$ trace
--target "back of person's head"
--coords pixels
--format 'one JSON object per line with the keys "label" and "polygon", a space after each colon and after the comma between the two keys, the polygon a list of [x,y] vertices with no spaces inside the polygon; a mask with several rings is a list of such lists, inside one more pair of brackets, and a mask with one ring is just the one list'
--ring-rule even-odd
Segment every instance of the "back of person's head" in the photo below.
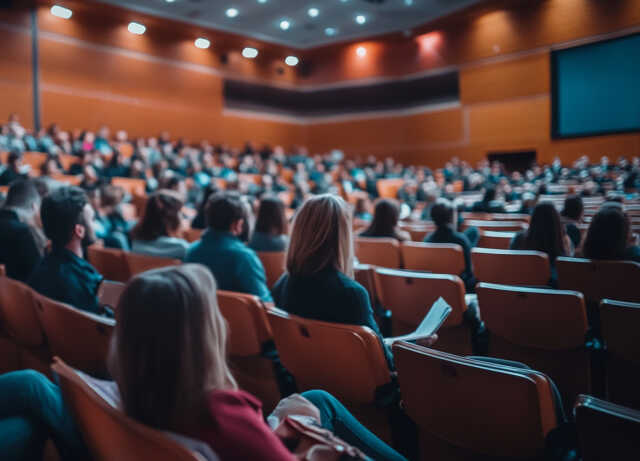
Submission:
{"label": "back of person's head", "polygon": [[482,201],[487,203],[495,200],[496,198],[496,190],[495,188],[490,186],[485,189],[484,195]]}
{"label": "back of person's head", "polygon": [[41,199],[34,181],[29,179],[19,179],[12,182],[9,188],[6,199],[4,203],[4,207],[13,209],[28,210],[37,209],[40,205]]}
{"label": "back of person's head", "polygon": [[41,220],[45,234],[51,241],[53,248],[63,248],[71,241],[76,225],[81,225],[85,227],[85,236],[91,236],[91,223],[86,221],[84,211],[85,207],[88,203],[88,198],[83,190],[74,186],[63,186],[53,191],[42,200],[41,211]]}
{"label": "back of person's head", "polygon": [[277,196],[265,196],[260,201],[255,227],[255,231],[261,232],[266,234],[275,235],[279,235],[286,234],[287,230],[287,224],[284,204]]}
{"label": "back of person's head", "polygon": [[11,151],[8,156],[7,161],[9,166],[13,168],[17,168],[22,158],[22,154],[18,151]]}
{"label": "back of person's head", "polygon": [[619,259],[623,257],[629,239],[630,225],[629,220],[621,206],[604,204],[593,218],[589,227],[583,246],[583,253],[586,258],[595,259]]}
{"label": "back of person's head", "polygon": [[123,200],[125,195],[125,191],[121,187],[110,185],[106,185],[101,188],[101,205],[104,207],[113,208],[119,205]]}
{"label": "back of person's head", "polygon": [[234,223],[241,219],[245,221],[248,219],[247,210],[242,200],[241,195],[235,192],[224,191],[213,194],[208,200],[205,211],[207,224],[211,229],[219,231],[228,232]]}
{"label": "back of person's head", "polygon": [[163,236],[169,236],[175,233],[180,227],[181,221],[180,212],[184,204],[178,195],[174,191],[160,190],[150,195],[146,203],[144,215],[132,231],[132,235],[133,239],[147,241],[151,241]]}
{"label": "back of person's head", "polygon": [[445,227],[453,224],[454,217],[455,211],[453,204],[450,200],[443,198],[439,198],[433,206],[431,210],[431,218],[435,224],[438,228]]}
{"label": "back of person's head", "polygon": [[576,221],[581,219],[583,215],[584,208],[582,198],[577,195],[571,195],[566,198],[564,204],[562,212],[562,216]]}
{"label": "back of person's head", "polygon": [[542,202],[537,204],[533,211],[528,229],[525,236],[524,242],[526,249],[544,252],[548,254],[549,259],[553,261],[557,257],[566,254],[565,249],[564,238],[565,232],[564,227],[561,222],[559,214],[553,203],[547,202]]}
{"label": "back of person's head", "polygon": [[118,384],[124,411],[129,417],[152,427],[179,432],[197,426],[207,414],[206,392],[217,389],[236,389],[236,383],[226,363],[227,329],[217,303],[215,279],[203,265],[186,264],[179,266],[148,271],[136,276],[127,285],[120,298],[116,311],[116,325],[111,344],[108,361],[110,372]]}
{"label": "back of person's head", "polygon": [[297,213],[294,220],[287,255],[287,270],[289,274],[294,275],[306,276],[315,274],[327,268],[335,268],[349,277],[353,276],[353,244],[351,222],[351,213],[346,203],[340,197],[328,194],[313,196],[305,201]]}
{"label": "back of person's head", "polygon": [[400,215],[400,207],[396,201],[391,199],[381,199],[376,204],[374,208],[374,213],[372,221],[369,227],[366,231],[366,234],[370,236],[386,236],[393,237],[396,232],[396,228]]}
{"label": "back of person's head", "polygon": [[220,191],[214,181],[212,181],[203,189],[200,203],[198,207],[198,213],[203,213],[204,215],[205,210],[208,200],[211,196]]}

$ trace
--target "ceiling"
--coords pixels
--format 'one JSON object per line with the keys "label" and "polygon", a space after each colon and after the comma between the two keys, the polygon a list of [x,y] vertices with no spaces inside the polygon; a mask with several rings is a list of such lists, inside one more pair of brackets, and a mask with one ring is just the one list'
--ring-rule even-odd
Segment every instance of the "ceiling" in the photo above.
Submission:
{"label": "ceiling", "polygon": [[[409,30],[455,11],[484,0],[171,0],[99,0],[103,2],[140,12],[181,21],[212,29],[221,30],[293,48],[304,49],[350,40],[367,38],[386,33]],[[289,30],[281,30],[280,23],[285,18],[290,24]],[[232,18],[226,15],[228,8],[235,8],[238,14]],[[358,24],[355,19],[359,15],[364,15],[365,24]],[[309,16],[309,8],[317,8],[317,17]],[[328,34],[326,28],[332,28],[335,34]]]}

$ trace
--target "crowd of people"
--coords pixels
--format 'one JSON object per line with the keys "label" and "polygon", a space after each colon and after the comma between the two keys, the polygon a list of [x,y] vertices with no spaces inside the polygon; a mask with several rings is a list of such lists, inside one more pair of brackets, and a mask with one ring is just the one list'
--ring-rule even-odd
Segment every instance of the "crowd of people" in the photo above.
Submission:
{"label": "crowd of people", "polygon": [[[224,459],[289,459],[289,454],[260,417],[260,402],[239,389],[225,362],[226,328],[216,303],[216,289],[253,294],[297,316],[330,322],[368,326],[378,335],[392,373],[395,366],[388,339],[382,336],[368,292],[352,278],[355,263],[353,219],[363,223],[358,235],[371,238],[388,237],[403,241],[411,237],[399,227],[400,220],[431,221],[436,227],[424,241],[462,245],[467,266],[461,276],[470,292],[475,284],[469,251],[479,242],[478,228],[458,232],[459,211],[532,214],[528,228],[513,237],[511,248],[544,251],[552,264],[558,256],[580,254],[588,258],[640,260],[640,251],[622,203],[638,197],[640,158],[590,165],[584,157],[568,168],[558,162],[508,174],[500,164],[483,162],[475,169],[455,158],[440,170],[402,165],[391,159],[347,159],[339,151],[311,156],[301,147],[287,155],[281,147],[232,149],[203,142],[194,147],[185,140],[172,141],[166,132],[156,138],[129,140],[123,131],[110,138],[108,127],[71,136],[54,125],[35,134],[23,129],[15,115],[0,130],[0,150],[10,151],[0,183],[9,186],[0,214],[0,263],[5,265],[8,276],[26,283],[40,294],[90,312],[116,318],[109,368],[120,392],[122,409],[132,418],[156,428],[178,432],[206,442]],[[23,395],[11,413],[0,414],[0,433],[13,436],[5,459],[27,459],[35,451],[41,453],[42,441],[52,434],[62,453],[78,453],[85,449],[57,387],[37,373],[21,371],[0,376],[0,395]],[[315,391],[284,400],[275,412],[273,426],[287,414],[305,414],[375,459],[404,459],[370,432],[329,394]],[[103,245],[145,254],[183,260],[186,265],[141,274],[130,281],[115,311],[99,303],[98,292],[103,276],[86,260],[86,248],[100,240]],[[148,198],[139,220],[127,220],[120,207],[131,197],[109,182],[113,176],[144,179]],[[264,269],[255,251],[286,251],[286,273],[269,290]],[[608,197],[591,222],[583,243],[580,231],[584,197],[600,194]],[[540,199],[561,183],[574,185],[576,193],[568,196],[560,213],[552,203]],[[45,152],[48,156],[37,179],[20,162],[24,150]],[[378,198],[378,180],[403,178],[395,199]],[[60,173],[83,176],[79,186],[60,185],[55,179]],[[205,229],[200,239],[190,244],[183,237],[185,228]],[[467,206],[456,199],[470,191],[483,197]],[[61,155],[73,155],[77,160],[67,172],[62,169]],[[430,336],[418,339],[419,344],[432,345],[438,337]],[[294,220],[288,219],[288,209],[296,210]],[[48,411],[47,405],[53,405],[60,411]],[[290,192],[289,201],[278,193]]]}

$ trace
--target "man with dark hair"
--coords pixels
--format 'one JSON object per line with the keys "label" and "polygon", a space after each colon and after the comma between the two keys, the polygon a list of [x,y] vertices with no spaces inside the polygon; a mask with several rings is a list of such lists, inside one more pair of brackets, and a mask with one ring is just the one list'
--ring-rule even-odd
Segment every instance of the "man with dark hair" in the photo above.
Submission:
{"label": "man with dark hair", "polygon": [[104,313],[98,302],[97,293],[103,278],[83,257],[84,249],[95,241],[95,235],[91,224],[93,220],[93,211],[83,190],[77,187],[64,186],[57,189],[44,198],[41,207],[41,218],[45,234],[51,240],[51,250],[35,269],[29,280],[29,285],[41,294],[50,298],[96,314]]}
{"label": "man with dark hair", "polygon": [[39,212],[41,200],[33,181],[20,179],[13,182],[10,187],[3,207],[0,211],[0,263],[5,265],[7,276],[25,283],[35,266],[40,262],[41,256],[40,251],[29,224],[25,222],[26,218]]}
{"label": "man with dark hair", "polygon": [[189,248],[185,262],[200,263],[208,267],[216,279],[219,289],[253,294],[259,297],[264,301],[272,300],[266,281],[265,271],[256,253],[245,245],[241,239],[246,232],[249,218],[247,209],[239,194],[230,192],[220,192],[214,194],[210,197],[206,206],[205,214],[208,227],[200,241],[196,242]]}
{"label": "man with dark hair", "polygon": [[6,185],[10,185],[14,180],[24,178],[27,176],[21,172],[22,162],[22,157],[20,153],[13,151],[8,155],[7,166],[0,176],[0,185],[4,186]]}
{"label": "man with dark hair", "polygon": [[484,193],[482,200],[474,203],[471,209],[472,212],[499,213],[506,213],[503,202],[496,199],[496,191],[495,187],[491,186],[487,186]]}
{"label": "man with dark hair", "polygon": [[582,221],[584,209],[582,198],[578,195],[572,195],[565,198],[564,207],[561,214],[565,225],[566,232],[573,244],[574,248],[579,248],[581,241],[581,232],[577,225]]}

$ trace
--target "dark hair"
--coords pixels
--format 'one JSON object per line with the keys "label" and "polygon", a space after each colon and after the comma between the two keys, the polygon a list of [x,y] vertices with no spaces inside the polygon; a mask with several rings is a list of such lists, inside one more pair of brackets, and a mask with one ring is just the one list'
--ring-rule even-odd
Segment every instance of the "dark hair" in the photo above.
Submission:
{"label": "dark hair", "polygon": [[4,207],[13,208],[26,208],[30,207],[35,203],[40,203],[41,198],[38,192],[38,190],[33,180],[27,179],[19,179],[13,181],[10,185],[4,205]]}
{"label": "dark hair", "polygon": [[630,224],[628,218],[620,205],[605,204],[593,218],[589,227],[583,246],[583,253],[586,258],[595,259],[622,259],[626,250],[630,229]]}
{"label": "dark hair", "polygon": [[198,208],[197,215],[204,215],[206,207],[208,200],[211,196],[219,191],[219,189],[213,180],[202,190],[202,197]]}
{"label": "dark hair", "polygon": [[84,222],[83,208],[88,204],[88,199],[84,191],[78,187],[72,186],[62,186],[52,192],[43,199],[41,207],[41,219],[45,235],[51,240],[52,246],[60,248],[65,246],[71,241],[72,235],[75,225],[80,224],[87,226],[91,224]]}
{"label": "dark hair", "polygon": [[7,159],[8,164],[13,166],[22,158],[22,154],[18,151],[11,151],[8,156]]}
{"label": "dark hair", "polygon": [[523,249],[539,251],[547,253],[550,261],[554,261],[558,256],[562,256],[566,254],[564,242],[565,230],[561,222],[559,214],[554,205],[548,202],[543,202],[536,205],[533,211],[529,227],[525,234],[523,241]]}
{"label": "dark hair", "polygon": [[485,190],[482,201],[487,203],[492,201],[495,200],[496,196],[496,190],[494,187],[490,186],[485,189]]}
{"label": "dark hair", "polygon": [[261,199],[255,226],[255,231],[278,236],[286,233],[287,222],[286,220],[284,203],[277,196],[266,196]]}
{"label": "dark hair", "polygon": [[440,198],[442,199],[438,199],[431,209],[430,215],[432,220],[438,228],[443,227],[449,225],[453,223],[454,210],[453,205],[448,199],[444,199]]}
{"label": "dark hair", "polygon": [[388,237],[400,239],[396,231],[396,227],[398,223],[400,212],[400,208],[396,201],[389,199],[382,199],[377,202],[375,206],[373,219],[369,227],[362,234],[363,236],[372,237]]}
{"label": "dark hair", "polygon": [[207,225],[214,230],[223,231],[229,231],[233,223],[240,219],[247,219],[246,209],[239,194],[234,192],[225,192],[217,192],[211,196],[208,201],[205,209]]}
{"label": "dark hair", "polygon": [[105,185],[100,188],[101,196],[101,205],[104,207],[114,207],[120,204],[123,200],[125,195],[125,191],[122,187],[110,185]]}
{"label": "dark hair", "polygon": [[133,239],[147,241],[151,241],[163,236],[168,236],[170,232],[177,230],[180,225],[180,211],[183,207],[183,203],[177,195],[171,191],[161,190],[152,194],[147,201],[143,217],[134,228],[131,233]]}
{"label": "dark hair", "polygon": [[564,203],[564,207],[561,214],[565,217],[575,220],[577,220],[581,218],[583,214],[583,208],[584,210],[583,202],[581,197],[577,195],[571,195],[566,198]]}

